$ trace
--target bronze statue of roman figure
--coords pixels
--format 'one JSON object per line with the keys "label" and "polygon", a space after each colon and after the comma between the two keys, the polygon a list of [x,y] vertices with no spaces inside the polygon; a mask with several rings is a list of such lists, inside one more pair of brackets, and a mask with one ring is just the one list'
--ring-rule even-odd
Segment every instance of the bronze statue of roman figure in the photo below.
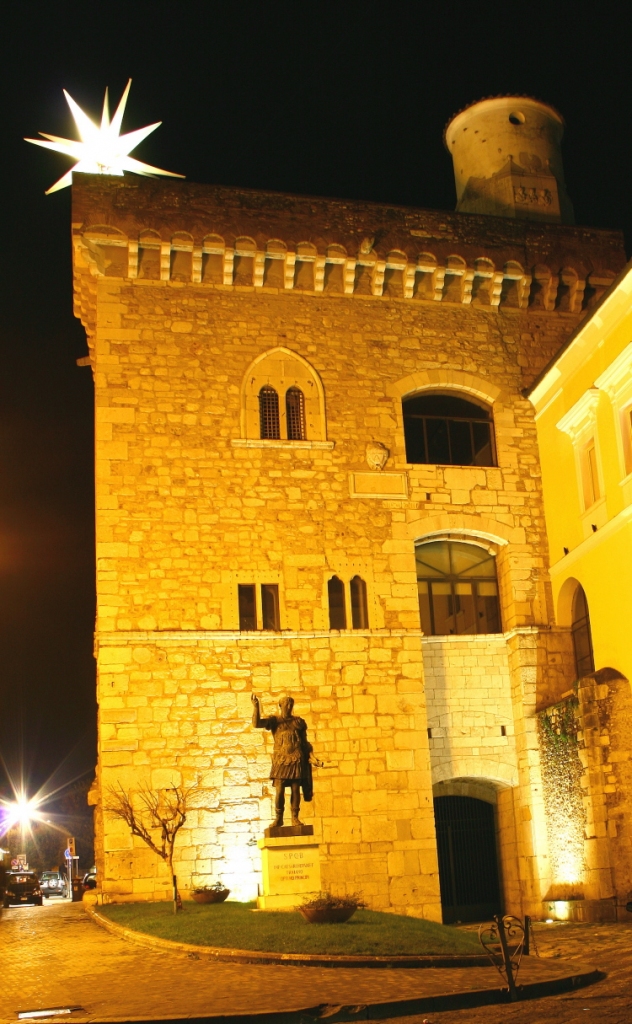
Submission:
{"label": "bronze statue of roman figure", "polygon": [[293,715],[294,699],[288,696],[281,698],[279,705],[280,714],[262,717],[258,696],[253,694],[251,698],[253,705],[253,727],[264,728],[272,732],[274,739],[274,744],[270,777],[275,786],[275,818],[271,827],[279,827],[283,825],[285,805],[285,789],[290,788],[291,792],[290,801],[293,826],[302,826],[299,815],[302,788],[303,797],[307,802],[311,801],[313,793],[311,764],[309,759],[313,748],[307,739],[307,726],[303,719]]}

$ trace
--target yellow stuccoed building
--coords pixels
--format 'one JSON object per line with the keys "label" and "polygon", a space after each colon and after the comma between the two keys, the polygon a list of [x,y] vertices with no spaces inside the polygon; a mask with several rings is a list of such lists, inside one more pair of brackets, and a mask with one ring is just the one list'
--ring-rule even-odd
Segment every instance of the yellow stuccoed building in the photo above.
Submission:
{"label": "yellow stuccoed building", "polygon": [[628,679],[632,677],[632,643],[629,632],[632,619],[632,458],[632,270],[629,265],[530,390],[538,427],[554,603],[558,622],[573,629],[578,676],[608,665],[617,669]]}
{"label": "yellow stuccoed building", "polygon": [[595,899],[632,899],[632,830],[630,823],[632,792],[632,705],[629,681],[632,675],[632,463],[632,268],[629,263],[594,309],[528,391],[536,411],[550,557],[553,598],[558,624],[571,629],[579,699],[580,751],[585,781],[585,838],[583,876],[585,896]]}
{"label": "yellow stuccoed building", "polygon": [[[171,883],[157,858],[102,809],[110,787],[199,786],[176,848],[177,879],[185,893],[220,877],[239,899],[254,899],[262,882],[258,839],[272,819],[269,735],[250,727],[252,692],[270,715],[283,695],[292,694],[322,768],[315,769],[314,800],[301,809],[318,845],[323,884],[337,892],[361,890],[371,907],[447,921],[480,919],[500,910],[540,915],[556,884],[547,829],[537,713],[567,696],[576,676],[570,618],[555,619],[534,408],[525,392],[581,323],[625,263],[620,232],[573,227],[560,169],[561,118],[551,107],[524,97],[504,97],[467,108],[445,130],[457,171],[459,210],[453,213],[190,184],[77,175],[73,190],[75,303],[87,334],[95,385],[99,758],[93,798],[97,806],[97,862],[103,900],[166,899]],[[479,133],[486,157],[460,143],[465,132]]]}

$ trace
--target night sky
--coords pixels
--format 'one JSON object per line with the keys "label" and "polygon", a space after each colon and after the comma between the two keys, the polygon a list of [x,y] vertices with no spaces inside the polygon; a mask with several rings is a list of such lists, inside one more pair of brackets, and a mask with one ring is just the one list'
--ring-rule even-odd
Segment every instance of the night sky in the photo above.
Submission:
{"label": "night sky", "polygon": [[567,120],[564,154],[567,184],[579,223],[625,230],[628,250],[632,244],[632,21],[629,4],[427,2],[322,1],[318,3],[187,0],[34,3],[23,0],[4,12],[2,27],[2,239],[0,247],[0,752],[14,775],[23,767],[34,788],[57,769],[56,784],[94,765],[95,711],[93,658],[94,576],[91,372],[74,362],[87,351],[83,330],[72,314],[69,189],[45,198],[44,191],[71,166],[69,160],[22,142],[40,131],[75,138],[74,125],[62,93],[64,87],[91,116],[99,118],[106,85],[114,109],[129,76],[134,80],[122,130],[128,131],[162,119],[163,125],[132,155],[195,181],[449,209],[455,204],[452,164],[441,139],[448,117],[473,100],[500,93],[526,93],[553,103]]}

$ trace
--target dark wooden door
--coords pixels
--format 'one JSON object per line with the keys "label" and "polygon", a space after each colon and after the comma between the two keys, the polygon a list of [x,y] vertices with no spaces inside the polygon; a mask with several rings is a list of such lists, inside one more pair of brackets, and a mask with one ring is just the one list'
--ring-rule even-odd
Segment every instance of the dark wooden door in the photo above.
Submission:
{"label": "dark wooden door", "polygon": [[501,912],[501,904],[493,804],[473,798],[458,796],[435,797],[434,804],[442,906],[444,923],[486,921]]}

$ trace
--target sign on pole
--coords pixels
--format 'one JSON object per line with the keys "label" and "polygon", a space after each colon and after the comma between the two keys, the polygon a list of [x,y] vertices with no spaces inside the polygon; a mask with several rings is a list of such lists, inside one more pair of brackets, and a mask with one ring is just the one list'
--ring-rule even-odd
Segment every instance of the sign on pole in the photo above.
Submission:
{"label": "sign on pole", "polygon": [[75,841],[74,837],[67,837],[66,842],[66,848],[64,852],[65,859],[66,859],[69,883],[70,888],[72,884],[73,872],[73,860],[75,857]]}

